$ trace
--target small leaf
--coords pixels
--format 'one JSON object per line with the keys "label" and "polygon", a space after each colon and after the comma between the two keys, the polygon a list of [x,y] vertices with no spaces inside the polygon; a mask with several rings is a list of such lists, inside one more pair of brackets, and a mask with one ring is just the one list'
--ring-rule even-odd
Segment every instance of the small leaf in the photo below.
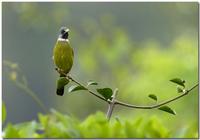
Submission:
{"label": "small leaf", "polygon": [[153,94],[149,94],[148,97],[156,101],[157,101],[157,96]]}
{"label": "small leaf", "polygon": [[173,78],[175,79],[171,79],[170,81],[177,84],[182,86],[185,87],[184,82],[185,84],[185,80],[182,80],[178,78]]}
{"label": "small leaf", "polygon": [[169,107],[167,106],[163,106],[157,109],[167,112],[171,114],[176,115],[176,112]]}
{"label": "small leaf", "polygon": [[2,103],[2,121],[3,123],[6,119],[6,113],[7,115],[6,111],[6,107],[3,101]]}
{"label": "small leaf", "polygon": [[15,125],[15,129],[16,127],[19,132],[20,136],[22,136],[26,138],[31,138],[36,134],[36,130],[39,130],[37,129],[42,128],[34,119],[33,121],[20,123],[20,124]]}
{"label": "small leaf", "polygon": [[179,86],[177,86],[177,91],[178,93],[182,93],[183,91],[183,89]]}
{"label": "small leaf", "polygon": [[113,93],[112,89],[108,88],[102,88],[100,89],[96,89],[98,93],[102,95],[106,100],[111,99],[113,98],[111,97]]}
{"label": "small leaf", "polygon": [[88,81],[87,84],[87,86],[94,85],[98,85],[98,83],[93,81]]}
{"label": "small leaf", "polygon": [[69,87],[68,92],[72,92],[80,90],[87,90],[85,87],[77,85],[72,85],[74,86]]}

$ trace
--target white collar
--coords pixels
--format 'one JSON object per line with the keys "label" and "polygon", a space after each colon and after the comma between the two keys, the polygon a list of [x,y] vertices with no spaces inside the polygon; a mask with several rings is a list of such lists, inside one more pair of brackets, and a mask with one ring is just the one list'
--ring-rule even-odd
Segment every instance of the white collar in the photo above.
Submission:
{"label": "white collar", "polygon": [[64,41],[69,42],[69,40],[68,39],[64,39],[59,37],[57,41]]}

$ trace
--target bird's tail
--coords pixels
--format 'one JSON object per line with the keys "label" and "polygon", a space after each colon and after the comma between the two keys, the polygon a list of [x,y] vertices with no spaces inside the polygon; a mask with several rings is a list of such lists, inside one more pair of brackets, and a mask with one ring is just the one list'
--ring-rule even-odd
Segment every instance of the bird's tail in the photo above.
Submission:
{"label": "bird's tail", "polygon": [[60,96],[63,96],[64,92],[64,86],[60,88],[57,88],[56,90],[56,94]]}
{"label": "bird's tail", "polygon": [[[56,94],[60,96],[63,96],[64,92],[64,88],[67,83],[69,82],[65,80],[67,79],[64,78],[64,81],[63,80],[59,80],[57,85]],[[60,73],[60,78],[64,77],[66,77],[65,75],[61,74]],[[66,83],[63,82],[68,82]]]}

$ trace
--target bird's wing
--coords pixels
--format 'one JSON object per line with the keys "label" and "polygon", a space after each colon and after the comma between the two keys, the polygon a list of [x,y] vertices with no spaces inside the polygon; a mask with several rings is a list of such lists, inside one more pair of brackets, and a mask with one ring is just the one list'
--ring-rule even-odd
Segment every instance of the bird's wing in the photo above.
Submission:
{"label": "bird's wing", "polygon": [[72,54],[74,58],[74,52],[72,48]]}

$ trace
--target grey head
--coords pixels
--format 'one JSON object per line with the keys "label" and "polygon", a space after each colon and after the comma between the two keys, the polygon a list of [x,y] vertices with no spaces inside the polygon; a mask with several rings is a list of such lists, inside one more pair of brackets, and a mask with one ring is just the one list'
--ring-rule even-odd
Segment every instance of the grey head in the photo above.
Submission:
{"label": "grey head", "polygon": [[59,38],[66,39],[68,39],[69,35],[69,29],[66,27],[61,27],[60,29],[60,33]]}

